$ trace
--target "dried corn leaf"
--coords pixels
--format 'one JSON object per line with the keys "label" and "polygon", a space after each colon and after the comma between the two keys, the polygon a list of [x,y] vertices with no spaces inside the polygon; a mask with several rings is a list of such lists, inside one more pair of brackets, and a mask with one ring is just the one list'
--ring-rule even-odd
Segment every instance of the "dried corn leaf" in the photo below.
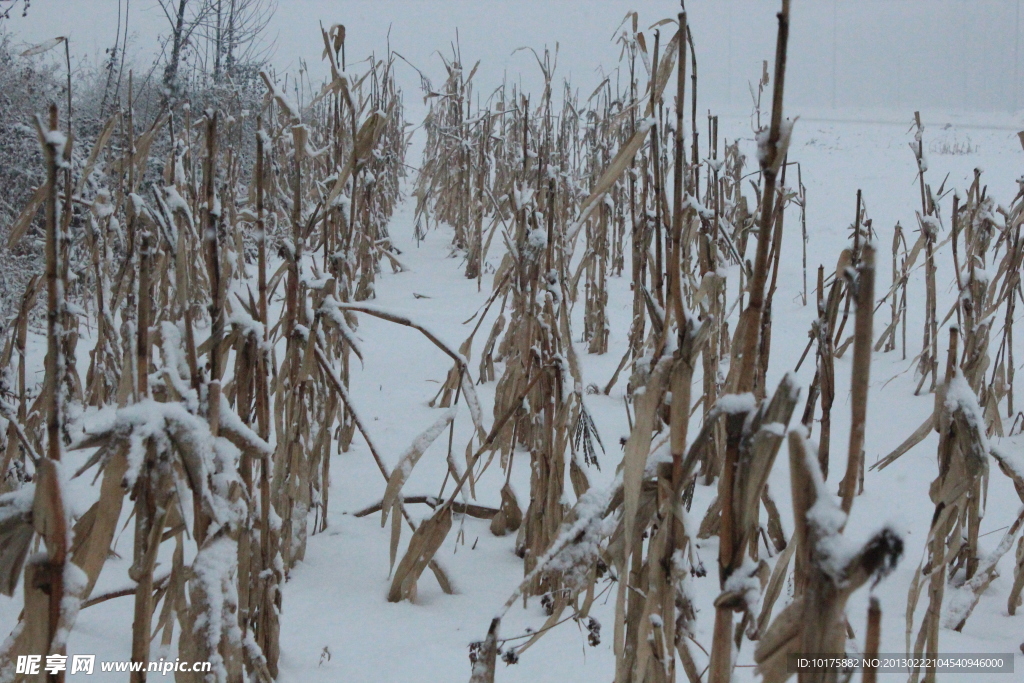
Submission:
{"label": "dried corn leaf", "polygon": [[32,504],[35,485],[30,484],[0,497],[0,593],[11,597],[17,585],[28,551],[34,531],[32,523]]}
{"label": "dried corn leaf", "polygon": [[416,590],[416,584],[423,571],[441,546],[452,526],[452,514],[450,506],[442,506],[427,520],[418,527],[410,540],[409,546],[395,572],[388,595],[389,602],[398,602],[404,599],[414,599]]}
{"label": "dried corn leaf", "polygon": [[594,187],[591,193],[580,206],[580,215],[573,227],[568,231],[569,241],[573,241],[576,235],[585,223],[594,209],[599,205],[599,200],[615,183],[630,165],[633,158],[646,141],[647,135],[653,123],[649,120],[645,120],[639,124],[635,134],[618,152]]}
{"label": "dried corn leaf", "polygon": [[788,655],[798,650],[803,627],[804,602],[803,598],[798,598],[786,607],[772,622],[766,633],[759,641],[755,649],[754,658],[758,672],[766,683],[781,683],[793,675],[788,669]]}
{"label": "dried corn leaf", "polygon": [[652,435],[657,409],[660,404],[663,387],[670,364],[665,362],[653,373],[646,387],[637,390],[634,395],[636,403],[634,427],[626,443],[623,461],[623,475],[625,514],[625,557],[631,554],[635,535],[634,526],[638,511],[643,477],[652,441]]}
{"label": "dried corn leaf", "polygon": [[109,118],[105,124],[100,134],[96,140],[81,174],[75,193],[79,195],[82,191],[86,182],[91,174],[99,156],[105,148],[109,140],[120,115],[119,111]]}
{"label": "dried corn leaf", "polygon": [[654,84],[654,91],[649,100],[646,107],[645,116],[651,116],[654,110],[655,103],[660,101],[674,69],[678,51],[677,46],[679,39],[679,32],[677,31],[666,45],[662,56],[657,66],[657,80]]}
{"label": "dried corn leaf", "polygon": [[497,634],[501,619],[496,617],[492,621],[485,640],[474,649],[472,672],[469,683],[494,683],[497,653]]}
{"label": "dried corn leaf", "polygon": [[21,57],[30,57],[42,54],[52,49],[66,40],[65,36],[59,36],[30,47],[21,53]]}
{"label": "dried corn leaf", "polygon": [[885,468],[902,455],[925,439],[935,426],[935,416],[934,411],[899,447],[869,468],[871,470],[880,470]]}
{"label": "dried corn leaf", "polygon": [[457,411],[454,407],[445,411],[443,415],[430,427],[419,435],[401,457],[398,464],[391,473],[382,501],[382,514],[381,527],[386,524],[388,513],[398,499],[402,488],[419,459],[441,433],[455,418]]}
{"label": "dried corn leaf", "polygon": [[12,249],[21,239],[26,233],[48,192],[48,185],[44,183],[38,187],[23,210],[13,224],[10,230],[7,247]]}
{"label": "dried corn leaf", "polygon": [[393,504],[392,525],[389,552],[389,575],[393,570],[397,555],[397,551],[402,532],[402,518],[401,501],[396,499]]}
{"label": "dried corn leaf", "polygon": [[762,609],[757,621],[758,634],[763,634],[769,622],[773,608],[780,594],[786,577],[789,564],[796,549],[796,541],[792,539],[776,562],[762,601]]}
{"label": "dried corn leaf", "polygon": [[501,506],[499,512],[491,519],[490,530],[495,536],[503,536],[510,532],[516,532],[520,527],[523,520],[523,515],[513,490],[507,481],[501,489]]}

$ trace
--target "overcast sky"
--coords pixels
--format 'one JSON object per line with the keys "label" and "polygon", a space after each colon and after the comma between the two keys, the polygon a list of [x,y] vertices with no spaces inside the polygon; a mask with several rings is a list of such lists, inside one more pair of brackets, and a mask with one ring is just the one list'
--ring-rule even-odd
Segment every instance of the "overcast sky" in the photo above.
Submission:
{"label": "overcast sky", "polygon": [[[786,82],[789,110],[864,107],[904,112],[917,108],[950,111],[1018,112],[1024,107],[1021,0],[792,0],[791,60]],[[440,82],[444,70],[435,50],[450,52],[457,33],[466,67],[481,59],[478,87],[489,89],[502,80],[502,73],[523,74],[532,88],[539,72],[530,52],[511,53],[520,46],[560,48],[558,75],[571,78],[585,97],[601,79],[600,66],[613,67],[619,54],[612,34],[628,10],[639,9],[642,28],[677,13],[679,4],[671,0],[281,0],[268,34],[276,43],[273,61],[278,71],[294,71],[304,59],[316,78],[323,74],[318,23],[347,25],[349,58],[385,52],[390,29],[390,46]],[[750,109],[748,83],[758,78],[761,60],[774,57],[776,0],[689,0],[688,8],[697,50],[701,107],[725,111]],[[159,38],[169,27],[155,0],[33,0],[27,17],[14,16],[5,24],[19,42],[35,43],[57,35],[70,35],[75,55],[95,59],[115,40],[118,11],[130,2],[128,18],[137,69],[151,64]],[[416,73],[406,67],[402,80],[408,92],[419,88]]]}

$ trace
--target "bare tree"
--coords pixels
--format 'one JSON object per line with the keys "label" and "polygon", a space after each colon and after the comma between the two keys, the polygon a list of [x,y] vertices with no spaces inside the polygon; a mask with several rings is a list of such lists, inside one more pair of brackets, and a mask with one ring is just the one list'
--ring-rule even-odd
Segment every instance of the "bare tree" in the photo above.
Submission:
{"label": "bare tree", "polygon": [[189,43],[193,34],[202,24],[211,9],[212,5],[211,0],[157,0],[171,27],[171,52],[164,70],[163,84],[171,93],[179,88],[178,73],[184,50]]}
{"label": "bare tree", "polygon": [[206,34],[208,44],[213,48],[213,79],[218,82],[225,77],[231,77],[241,65],[263,62],[269,55],[273,45],[262,38],[277,8],[276,0],[207,0],[212,6]]}
{"label": "bare tree", "polygon": [[22,16],[26,15],[32,0],[0,0],[0,20],[9,19],[11,14],[20,4],[22,8]]}
{"label": "bare tree", "polygon": [[[193,12],[190,26],[185,18],[181,19],[182,34],[197,31],[196,59],[202,72],[213,76],[214,82],[218,83],[237,74],[240,68],[260,64],[269,56],[273,44],[264,40],[264,34],[279,4],[274,0],[161,0],[162,3],[178,1],[180,9],[187,1],[198,3]],[[172,43],[172,62],[174,56]]]}

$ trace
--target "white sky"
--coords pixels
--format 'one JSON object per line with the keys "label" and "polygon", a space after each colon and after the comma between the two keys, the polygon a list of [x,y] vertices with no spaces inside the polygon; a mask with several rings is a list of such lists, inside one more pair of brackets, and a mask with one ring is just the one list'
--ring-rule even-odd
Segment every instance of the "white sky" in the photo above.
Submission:
{"label": "white sky", "polygon": [[[908,112],[914,109],[1009,112],[1024,109],[1024,19],[1021,0],[792,0],[791,60],[787,78],[787,109],[868,108]],[[521,45],[539,49],[560,42],[559,77],[569,76],[585,98],[600,80],[598,65],[613,66],[619,54],[610,37],[628,10],[639,9],[642,28],[679,11],[675,0],[281,0],[269,34],[276,37],[275,65],[279,71],[294,71],[304,59],[315,77],[321,75],[319,23],[347,25],[349,59],[385,52],[389,27],[391,46],[440,82],[444,71],[434,50],[449,52],[457,30],[467,68],[482,59],[477,86],[488,91],[501,80],[503,71],[522,76],[533,89],[539,72],[530,52],[511,53]],[[688,9],[697,48],[701,107],[727,112],[749,109],[748,83],[758,77],[761,59],[774,59],[776,0],[689,0]],[[35,43],[60,34],[70,35],[75,55],[96,59],[115,39],[119,0],[33,0],[27,18],[13,16],[6,25],[19,42]],[[167,32],[167,23],[155,0],[120,0],[121,10],[130,1],[129,27],[134,39],[134,55],[139,68],[150,64],[159,34]],[[405,67],[402,82],[409,94],[418,90],[418,77]]]}

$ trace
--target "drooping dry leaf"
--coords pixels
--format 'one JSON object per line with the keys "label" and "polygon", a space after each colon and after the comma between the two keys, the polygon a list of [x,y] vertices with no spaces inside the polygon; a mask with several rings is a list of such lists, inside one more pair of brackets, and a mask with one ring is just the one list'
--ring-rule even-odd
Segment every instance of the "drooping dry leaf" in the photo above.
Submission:
{"label": "drooping dry leaf", "polygon": [[31,514],[34,486],[30,484],[16,491],[0,496],[0,593],[8,596],[12,596],[19,580],[33,534]]}
{"label": "drooping dry leaf", "polygon": [[46,52],[52,49],[66,40],[65,36],[59,36],[33,46],[20,53],[22,57],[29,57],[38,55]]}
{"label": "drooping dry leaf", "polygon": [[21,239],[26,233],[48,192],[48,185],[44,183],[38,187],[12,226],[8,241],[8,248],[13,248]]}
{"label": "drooping dry leaf", "polygon": [[668,366],[666,364],[653,372],[645,388],[635,392],[636,416],[633,429],[626,443],[623,461],[623,479],[625,498],[625,535],[626,541],[625,556],[630,555],[634,541],[634,525],[639,505],[643,476],[651,446],[652,436],[657,409],[661,401],[661,395]]}
{"label": "drooping dry leaf", "polygon": [[115,113],[106,122],[91,151],[85,166],[82,171],[76,190],[76,195],[81,193],[85,183],[91,175],[99,156],[105,148],[110,138],[116,123],[119,119],[121,113]]}
{"label": "drooping dry leaf", "polygon": [[393,571],[402,532],[402,523],[401,502],[396,499],[393,504],[392,524],[389,551],[389,575]]}
{"label": "drooping dry leaf", "polygon": [[423,571],[431,561],[450,531],[453,519],[450,506],[443,506],[417,528],[410,540],[409,546],[394,574],[388,596],[389,602],[398,602],[404,599],[413,599],[416,591],[416,584]]}
{"label": "drooping dry leaf", "polygon": [[497,515],[491,520],[490,531],[496,536],[503,536],[508,533],[518,531],[524,518],[513,490],[507,481],[501,489],[501,506]]}
{"label": "drooping dry leaf", "polygon": [[381,527],[385,525],[390,510],[395,502],[399,500],[401,490],[419,459],[440,434],[455,418],[457,411],[454,407],[445,411],[443,415],[436,420],[434,424],[418,436],[402,456],[391,474],[382,501],[382,516]]}

